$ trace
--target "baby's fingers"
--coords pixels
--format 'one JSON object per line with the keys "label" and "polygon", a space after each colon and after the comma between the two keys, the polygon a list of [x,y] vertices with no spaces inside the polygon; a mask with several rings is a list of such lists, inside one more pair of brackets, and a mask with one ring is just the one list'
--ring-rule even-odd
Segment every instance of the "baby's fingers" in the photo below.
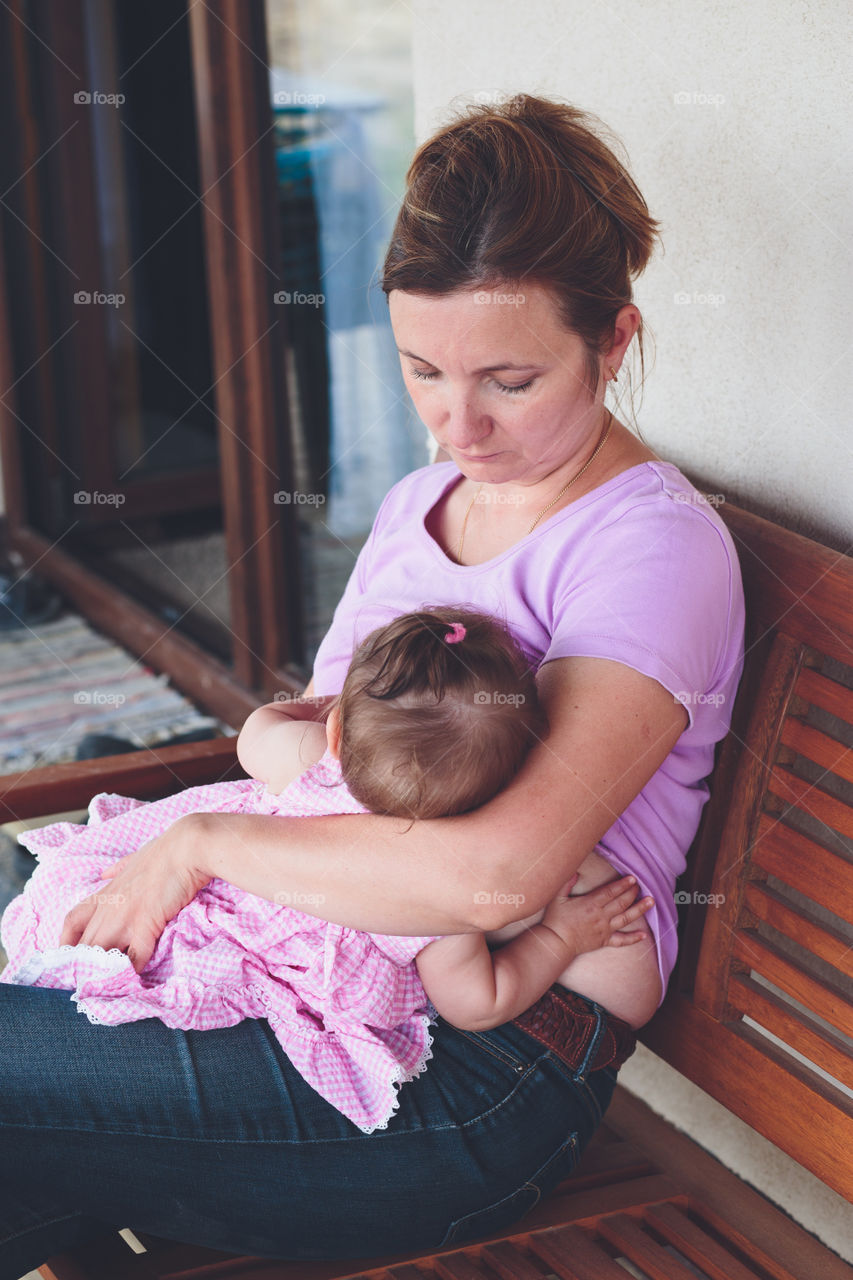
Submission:
{"label": "baby's fingers", "polygon": [[627,908],[634,900],[637,892],[637,882],[635,876],[627,876],[620,879],[609,882],[590,892],[590,900],[595,901],[597,906],[608,915],[623,907]]}
{"label": "baby's fingers", "polygon": [[646,940],[647,936],[643,931],[634,931],[626,932],[614,932],[605,945],[616,947],[631,945]]}
{"label": "baby's fingers", "polygon": [[654,898],[651,896],[646,896],[628,907],[621,917],[624,925],[632,923],[648,912],[654,904]]}
{"label": "baby's fingers", "polygon": [[[611,916],[609,924],[612,930],[621,930],[641,917],[653,906],[654,900],[651,896],[647,896],[634,903],[618,914]],[[623,905],[619,899],[612,905],[617,906]]]}

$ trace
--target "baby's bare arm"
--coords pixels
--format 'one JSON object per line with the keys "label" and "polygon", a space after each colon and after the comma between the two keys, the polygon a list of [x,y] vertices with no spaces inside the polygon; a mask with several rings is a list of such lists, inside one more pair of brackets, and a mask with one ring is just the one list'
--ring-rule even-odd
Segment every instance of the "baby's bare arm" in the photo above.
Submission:
{"label": "baby's bare arm", "polygon": [[578,955],[605,945],[629,945],[645,936],[640,931],[630,934],[619,932],[646,912],[652,904],[651,897],[631,904],[636,895],[636,883],[632,876],[603,886],[585,895],[570,897],[562,891],[549,906],[542,920],[495,952],[490,952],[483,934],[451,935],[428,945],[415,960],[424,989],[440,1015],[460,1029],[482,1031],[510,1021],[535,1003]]}
{"label": "baby's bare arm", "polygon": [[243,767],[250,776],[266,784],[271,792],[277,794],[309,767],[321,758],[326,748],[327,739],[325,725],[316,721],[295,719],[270,711],[254,738],[238,746],[238,757]]}

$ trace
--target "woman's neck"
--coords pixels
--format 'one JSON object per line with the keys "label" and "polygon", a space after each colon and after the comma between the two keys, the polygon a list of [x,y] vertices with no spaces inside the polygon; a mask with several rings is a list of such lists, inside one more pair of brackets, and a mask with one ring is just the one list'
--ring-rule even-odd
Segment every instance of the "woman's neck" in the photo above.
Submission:
{"label": "woman's neck", "polygon": [[519,538],[535,520],[543,521],[632,467],[651,461],[660,461],[657,455],[626,428],[614,419],[608,435],[597,456],[592,457],[601,444],[601,436],[591,446],[538,479],[527,483],[520,480],[491,484],[468,478],[459,487],[463,508],[468,515],[463,548],[467,543],[471,523],[484,530],[496,526],[496,513],[500,512],[500,524],[505,532],[516,531]]}

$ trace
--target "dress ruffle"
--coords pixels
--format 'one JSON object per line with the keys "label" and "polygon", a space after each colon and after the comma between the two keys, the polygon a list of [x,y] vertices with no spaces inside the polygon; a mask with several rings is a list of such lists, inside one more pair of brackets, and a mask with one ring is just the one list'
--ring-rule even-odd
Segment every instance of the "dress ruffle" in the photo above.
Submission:
{"label": "dress ruffle", "polygon": [[328,756],[278,797],[252,780],[212,784],[149,804],[104,792],[92,799],[88,826],[63,822],[25,832],[19,838],[40,863],[21,895],[5,909],[0,934],[9,962],[0,981],[66,990],[91,1022],[110,1026],[156,1016],[169,1027],[185,1030],[232,1026],[246,1018],[267,1018],[283,1050],[308,1083],[366,1133],[385,1127],[397,1104],[397,1088],[420,1073],[431,1056],[429,1026],[435,1017],[412,960],[432,939],[367,934],[308,915],[312,907],[322,911],[322,894],[272,903],[215,878],[166,926],[143,973],[137,974],[126,954],[87,945],[58,946],[65,915],[76,903],[95,892],[115,892],[103,873],[115,860],[156,836],[188,812],[257,812],[289,815],[365,811],[336,782],[336,763]]}

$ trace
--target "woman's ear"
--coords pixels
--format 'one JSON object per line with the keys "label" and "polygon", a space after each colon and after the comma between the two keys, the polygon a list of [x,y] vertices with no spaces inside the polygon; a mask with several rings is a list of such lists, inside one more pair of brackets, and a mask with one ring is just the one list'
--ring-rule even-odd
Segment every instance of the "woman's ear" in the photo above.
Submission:
{"label": "woman's ear", "polygon": [[326,721],[326,725],[327,745],[332,754],[336,759],[340,759],[341,727],[341,718],[338,704],[335,704],[329,711]]}
{"label": "woman's ear", "polygon": [[639,328],[641,316],[638,308],[633,304],[627,304],[621,308],[616,317],[614,323],[611,347],[602,359],[605,373],[611,365],[618,371],[628,346]]}

